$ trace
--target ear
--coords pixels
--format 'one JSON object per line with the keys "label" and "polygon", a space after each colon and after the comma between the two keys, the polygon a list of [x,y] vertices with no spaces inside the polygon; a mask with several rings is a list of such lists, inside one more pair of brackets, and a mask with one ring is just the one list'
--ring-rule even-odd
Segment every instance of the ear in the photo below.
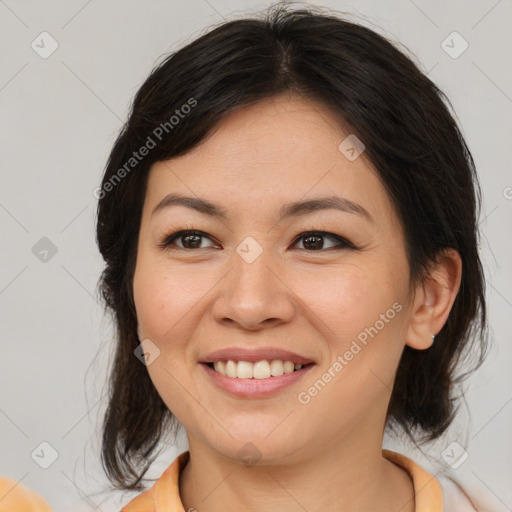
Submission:
{"label": "ear", "polygon": [[428,349],[434,341],[432,336],[437,334],[443,327],[448,317],[460,287],[462,271],[462,263],[459,253],[455,250],[450,248],[441,250],[438,256],[438,262],[433,264],[428,276],[425,280],[415,291],[410,323],[407,331],[406,344],[412,348],[419,350]]}

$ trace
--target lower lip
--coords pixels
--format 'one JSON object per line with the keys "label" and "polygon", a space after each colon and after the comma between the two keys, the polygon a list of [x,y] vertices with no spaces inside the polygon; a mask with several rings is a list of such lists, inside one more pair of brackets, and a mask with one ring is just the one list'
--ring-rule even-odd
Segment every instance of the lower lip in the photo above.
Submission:
{"label": "lower lip", "polygon": [[276,377],[272,377],[264,379],[243,379],[227,377],[217,372],[206,364],[200,363],[209,377],[211,377],[216,385],[223,390],[236,396],[244,398],[262,398],[270,396],[298,382],[314,365],[311,364],[293,372]]}

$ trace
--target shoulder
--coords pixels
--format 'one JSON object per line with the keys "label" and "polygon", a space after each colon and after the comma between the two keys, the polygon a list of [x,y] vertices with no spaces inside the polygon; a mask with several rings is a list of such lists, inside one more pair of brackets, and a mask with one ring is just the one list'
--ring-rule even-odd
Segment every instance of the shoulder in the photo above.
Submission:
{"label": "shoulder", "polygon": [[445,508],[445,512],[473,512],[477,510],[469,498],[458,484],[447,476],[439,476],[438,480],[442,488]]}
{"label": "shoulder", "polygon": [[184,511],[179,492],[179,478],[182,471],[189,459],[189,452],[187,451],[178,456],[155,483],[152,488],[144,492],[132,500],[123,508],[121,512],[151,512],[169,510],[180,512]]}
{"label": "shoulder", "polygon": [[38,494],[28,489],[16,480],[0,477],[0,512],[51,512],[51,508],[43,498]]}
{"label": "shoulder", "polygon": [[425,470],[411,459],[401,454],[387,450],[383,450],[383,456],[389,460],[397,464],[407,471],[412,478],[416,495],[417,510],[432,510],[446,512],[476,512],[477,510],[472,502],[466,494],[458,484],[447,476],[443,475],[437,477],[432,475]]}

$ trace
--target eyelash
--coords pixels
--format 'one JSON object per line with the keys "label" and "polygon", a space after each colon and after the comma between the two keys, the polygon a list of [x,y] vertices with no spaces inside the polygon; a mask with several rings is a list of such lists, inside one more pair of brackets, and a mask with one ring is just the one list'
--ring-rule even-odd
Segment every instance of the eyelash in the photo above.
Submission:
{"label": "eyelash", "polygon": [[[318,250],[298,249],[302,251],[313,252],[323,252],[327,250],[335,250],[348,249],[357,250],[357,247],[351,242],[345,238],[329,232],[316,230],[311,230],[300,233],[292,242],[293,246],[301,240],[310,237],[329,238],[338,242],[341,246]],[[184,237],[187,235],[194,235],[207,238],[213,241],[209,235],[201,231],[189,229],[190,230],[180,230],[164,237],[164,239],[158,245],[159,248],[163,250],[171,250],[196,251],[202,248],[194,248],[196,249],[180,247],[179,246],[171,247],[172,243],[177,239]],[[212,247],[203,248],[204,249],[211,249]]]}

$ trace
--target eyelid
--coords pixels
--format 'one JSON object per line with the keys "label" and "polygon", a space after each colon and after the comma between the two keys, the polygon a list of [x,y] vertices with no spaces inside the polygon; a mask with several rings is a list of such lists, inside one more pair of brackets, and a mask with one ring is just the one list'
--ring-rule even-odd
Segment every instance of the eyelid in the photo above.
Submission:
{"label": "eyelid", "polygon": [[[164,250],[168,249],[172,242],[186,235],[197,235],[202,237],[208,239],[214,243],[217,243],[213,237],[205,232],[191,228],[186,229],[181,229],[173,232],[168,235],[164,236],[162,241],[158,243],[158,247]],[[176,248],[183,250],[188,251],[199,250],[197,249],[188,249],[177,246]]]}
{"label": "eyelid", "polygon": [[[291,245],[294,245],[300,241],[300,240],[309,236],[318,236],[326,238],[330,238],[336,241],[342,245],[329,249],[335,249],[344,247],[354,249],[358,249],[351,241],[344,237],[331,232],[325,230],[313,229],[305,229],[294,238]],[[304,249],[300,249],[309,252],[325,252],[327,249],[315,251]]]}
{"label": "eyelid", "polygon": [[[320,253],[332,250],[347,248],[354,250],[358,249],[352,242],[345,237],[325,230],[315,229],[304,229],[299,231],[301,232],[290,242],[292,246],[296,245],[300,240],[312,236],[316,236],[333,239],[340,244],[336,247],[317,250],[299,249],[299,250],[311,253],[317,252]],[[207,239],[215,244],[219,243],[212,236],[205,232],[190,227],[185,229],[181,229],[174,231],[170,234],[165,236],[157,246],[163,250],[169,249],[172,242],[186,235],[197,235]],[[180,250],[192,252],[193,251],[197,251],[201,248],[190,249],[177,246],[175,248]],[[213,247],[202,248],[203,249],[209,249]]]}

